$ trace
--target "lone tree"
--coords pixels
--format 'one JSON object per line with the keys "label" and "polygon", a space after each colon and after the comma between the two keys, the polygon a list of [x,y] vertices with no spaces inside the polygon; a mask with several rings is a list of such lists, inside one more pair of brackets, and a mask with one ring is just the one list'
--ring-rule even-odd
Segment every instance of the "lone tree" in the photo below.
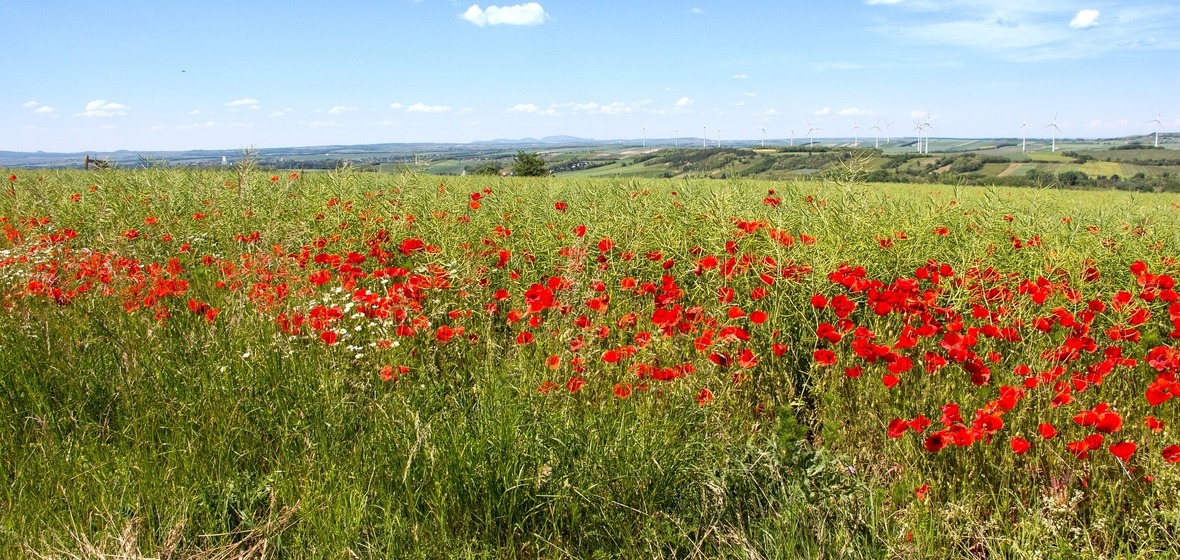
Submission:
{"label": "lone tree", "polygon": [[513,161],[512,171],[515,176],[545,176],[550,175],[550,171],[546,167],[545,161],[536,153],[527,153],[519,149]]}

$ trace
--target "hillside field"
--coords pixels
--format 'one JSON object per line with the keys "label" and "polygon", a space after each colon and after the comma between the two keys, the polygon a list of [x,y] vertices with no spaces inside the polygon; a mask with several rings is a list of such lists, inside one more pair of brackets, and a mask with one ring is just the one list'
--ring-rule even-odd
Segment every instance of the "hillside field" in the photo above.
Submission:
{"label": "hillside field", "polygon": [[[629,155],[598,170],[643,175],[696,165],[757,166],[776,180],[688,171],[668,178],[572,175],[540,178],[430,175],[405,166],[400,172],[262,170],[248,160],[218,169],[3,170],[0,187],[0,558],[1165,558],[1180,550],[1180,295],[1180,194],[864,182],[890,160],[879,154],[850,163],[835,153],[714,153],[695,159],[664,151]],[[998,174],[1011,165],[930,155],[903,166],[979,165]],[[1097,160],[1076,165],[1089,174],[1135,164]]]}

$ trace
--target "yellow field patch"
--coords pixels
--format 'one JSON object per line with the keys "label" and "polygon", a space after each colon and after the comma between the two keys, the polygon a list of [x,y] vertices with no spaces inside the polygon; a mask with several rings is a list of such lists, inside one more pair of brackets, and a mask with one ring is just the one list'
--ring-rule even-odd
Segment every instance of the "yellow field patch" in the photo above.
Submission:
{"label": "yellow field patch", "polygon": [[1121,164],[1117,162],[1105,162],[1091,161],[1079,166],[1079,170],[1092,177],[1101,176],[1109,177],[1115,175],[1125,175]]}

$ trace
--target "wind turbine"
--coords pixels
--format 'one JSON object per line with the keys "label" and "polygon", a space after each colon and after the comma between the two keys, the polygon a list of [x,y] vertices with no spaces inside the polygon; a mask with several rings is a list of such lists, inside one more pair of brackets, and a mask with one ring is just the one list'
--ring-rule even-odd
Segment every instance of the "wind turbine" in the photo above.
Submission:
{"label": "wind turbine", "polygon": [[854,148],[858,147],[859,141],[858,135],[857,131],[861,129],[858,123],[854,121],[854,126],[852,127],[854,132]]}
{"label": "wind turbine", "polygon": [[678,133],[678,129],[674,130],[674,147],[678,147],[678,138],[679,134]]}
{"label": "wind turbine", "polygon": [[794,144],[794,129],[790,127],[790,133],[791,135],[790,140],[790,144],[793,148]]}
{"label": "wind turbine", "polygon": [[703,126],[702,129],[702,148],[708,147],[707,146],[707,126]]}
{"label": "wind turbine", "polygon": [[642,127],[642,147],[646,149],[646,127]]}
{"label": "wind turbine", "polygon": [[918,120],[914,120],[914,129],[917,133],[917,145],[919,154],[923,153],[922,142],[922,138],[923,124]]}
{"label": "wind turbine", "polygon": [[765,147],[765,127],[761,128],[762,136],[761,146],[764,147]]}
{"label": "wind turbine", "polygon": [[1021,127],[1022,131],[1022,153],[1026,153],[1026,134],[1025,129],[1029,126],[1026,120],[1022,119],[1022,123]]}
{"label": "wind turbine", "polygon": [[809,139],[809,146],[814,146],[814,140],[813,133],[821,129],[812,126],[809,120],[805,120],[809,127],[808,133]]}
{"label": "wind turbine", "polygon": [[931,125],[930,120],[931,114],[928,112],[926,116],[926,119],[922,125],[927,131],[926,134],[926,138],[925,153],[929,153],[930,132],[936,129]]}
{"label": "wind turbine", "polygon": [[890,138],[889,127],[896,123],[893,121],[886,121],[886,126],[885,130],[887,138],[886,144],[888,145],[889,144],[891,140]]}
{"label": "wind turbine", "polygon": [[1045,125],[1044,128],[1053,128],[1052,137],[1051,152],[1055,152],[1055,141],[1056,133],[1060,131],[1060,130],[1057,124],[1057,114],[1055,113],[1053,121],[1049,124]]}
{"label": "wind turbine", "polygon": [[1160,120],[1162,113],[1158,114],[1156,119],[1150,121],[1146,121],[1146,123],[1156,123],[1154,148],[1159,148],[1159,136],[1160,128],[1162,124]]}
{"label": "wind turbine", "polygon": [[880,121],[878,119],[877,124],[870,128],[877,131],[875,134],[874,149],[879,149],[879,136],[881,129],[879,125]]}
{"label": "wind turbine", "polygon": [[721,134],[722,130],[718,128],[717,135],[717,147],[720,148],[721,146]]}

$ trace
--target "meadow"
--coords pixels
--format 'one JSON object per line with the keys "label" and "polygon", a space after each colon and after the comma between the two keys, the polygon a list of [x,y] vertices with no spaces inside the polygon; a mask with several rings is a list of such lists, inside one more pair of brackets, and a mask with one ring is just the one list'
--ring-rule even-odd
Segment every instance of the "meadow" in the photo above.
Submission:
{"label": "meadow", "polygon": [[1180,350],[1180,307],[1173,279],[1180,268],[1180,198],[1175,195],[860,183],[830,173],[824,181],[454,177],[399,173],[262,171],[244,163],[233,169],[15,170],[0,175],[0,484],[0,557],[328,558],[1167,558],[1180,551]]}

